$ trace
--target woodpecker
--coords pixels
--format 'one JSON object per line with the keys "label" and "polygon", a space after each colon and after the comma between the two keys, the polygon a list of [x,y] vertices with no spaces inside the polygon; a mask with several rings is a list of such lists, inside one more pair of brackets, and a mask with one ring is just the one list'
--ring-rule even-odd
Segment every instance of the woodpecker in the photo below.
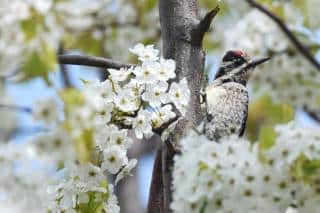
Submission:
{"label": "woodpecker", "polygon": [[220,68],[219,68],[214,80],[210,85],[206,87],[205,92],[206,116],[204,122],[204,131],[206,136],[211,140],[218,141],[221,137],[228,136],[232,134],[236,134],[242,136],[244,132],[248,113],[248,103],[249,99],[246,87],[247,82],[252,72],[256,66],[269,60],[271,58],[264,58],[253,60],[243,51],[239,50],[229,50],[224,56]]}

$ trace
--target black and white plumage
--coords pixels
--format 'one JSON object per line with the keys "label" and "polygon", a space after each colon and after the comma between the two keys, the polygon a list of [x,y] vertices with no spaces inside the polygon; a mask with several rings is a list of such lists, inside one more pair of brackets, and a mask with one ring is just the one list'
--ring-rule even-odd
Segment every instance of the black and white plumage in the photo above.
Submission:
{"label": "black and white plumage", "polygon": [[206,118],[204,124],[205,135],[211,140],[217,141],[222,137],[235,134],[242,136],[244,132],[248,113],[248,105],[249,99],[246,85],[251,73],[256,66],[268,60],[270,58],[265,58],[253,61],[249,58],[247,54],[239,50],[233,50],[227,52],[223,58],[221,66],[218,71],[213,82],[207,87],[205,92],[206,98]]}

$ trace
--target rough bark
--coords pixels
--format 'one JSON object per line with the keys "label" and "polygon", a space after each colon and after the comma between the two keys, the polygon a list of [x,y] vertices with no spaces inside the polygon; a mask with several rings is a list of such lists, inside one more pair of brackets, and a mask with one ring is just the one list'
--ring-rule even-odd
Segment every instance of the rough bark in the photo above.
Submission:
{"label": "rough bark", "polygon": [[172,193],[171,186],[173,159],[175,151],[172,145],[177,144],[182,137],[187,133],[189,128],[193,125],[197,125],[202,119],[200,100],[200,96],[201,84],[204,70],[205,54],[202,48],[202,41],[205,33],[209,28],[211,21],[217,13],[219,9],[218,7],[208,13],[202,20],[198,19],[198,11],[197,0],[159,0],[159,9],[163,55],[166,58],[175,60],[177,65],[176,70],[178,81],[186,76],[191,94],[191,98],[186,117],[178,123],[176,128],[167,141],[162,144],[158,149],[155,161],[150,191],[148,210],[149,213],[163,212],[164,213],[170,212],[170,207]]}

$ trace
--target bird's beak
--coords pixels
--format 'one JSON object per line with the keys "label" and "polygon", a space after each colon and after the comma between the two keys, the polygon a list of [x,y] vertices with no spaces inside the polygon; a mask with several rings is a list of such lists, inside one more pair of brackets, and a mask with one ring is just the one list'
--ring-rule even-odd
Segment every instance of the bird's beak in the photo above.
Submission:
{"label": "bird's beak", "polygon": [[266,58],[256,59],[251,61],[246,67],[247,69],[254,68],[258,65],[259,65],[271,59],[270,57],[264,57]]}

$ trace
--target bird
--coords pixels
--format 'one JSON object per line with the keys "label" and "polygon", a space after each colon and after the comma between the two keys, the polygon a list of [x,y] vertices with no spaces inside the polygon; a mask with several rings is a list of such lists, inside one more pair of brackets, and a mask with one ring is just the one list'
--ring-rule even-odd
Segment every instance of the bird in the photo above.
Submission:
{"label": "bird", "polygon": [[222,137],[233,135],[243,136],[246,124],[248,113],[248,109],[249,97],[246,85],[255,67],[266,62],[271,58],[267,57],[252,60],[247,53],[241,50],[228,50],[222,59],[222,62],[217,72],[213,81],[205,89],[205,94],[204,94],[206,114],[204,120],[204,133],[209,140],[219,141]]}

